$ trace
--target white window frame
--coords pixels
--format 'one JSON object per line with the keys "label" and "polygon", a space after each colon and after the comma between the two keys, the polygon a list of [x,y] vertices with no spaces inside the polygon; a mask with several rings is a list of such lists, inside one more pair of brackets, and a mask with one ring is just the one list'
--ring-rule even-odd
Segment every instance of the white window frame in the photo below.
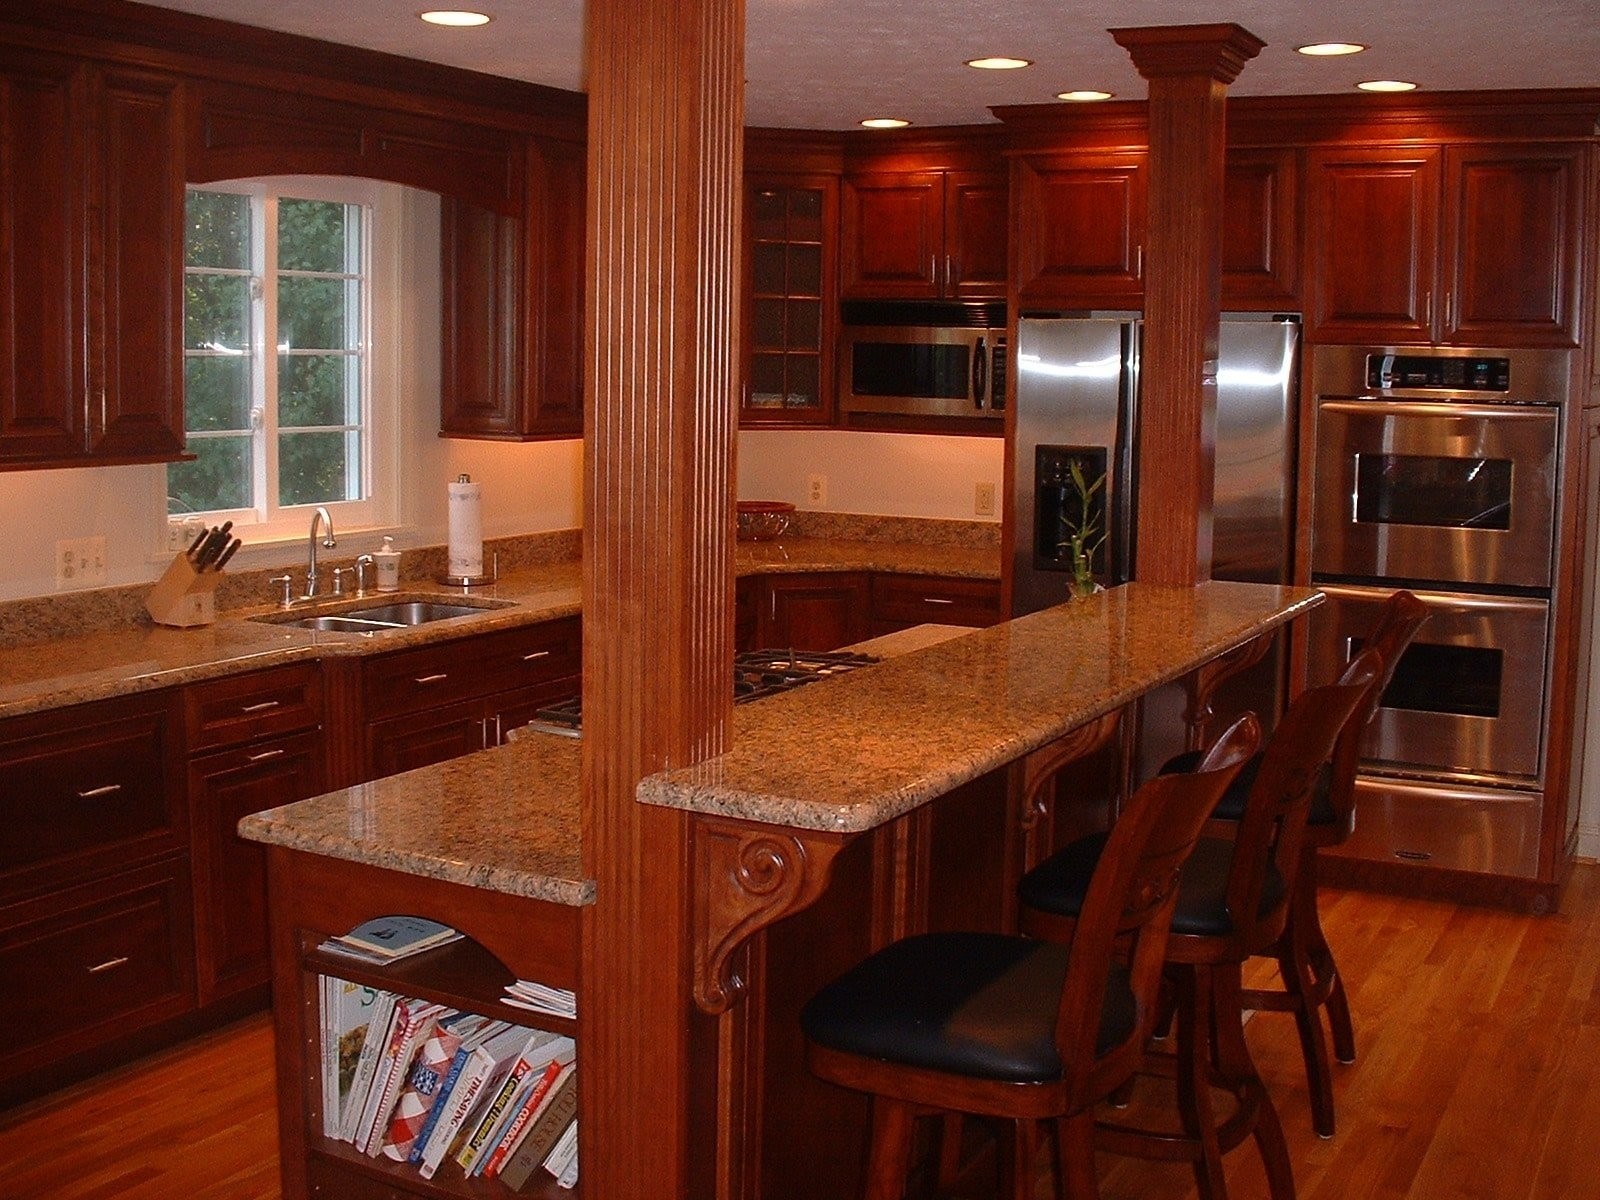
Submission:
{"label": "white window frame", "polygon": [[[365,376],[360,394],[367,443],[361,459],[363,499],[325,503],[339,533],[394,527],[400,507],[399,441],[401,376],[400,305],[405,209],[402,187],[369,179],[313,176],[273,176],[193,185],[193,189],[246,195],[256,199],[283,197],[360,205],[366,210],[363,232],[366,283],[359,339]],[[261,315],[276,312],[276,270],[269,270],[252,291],[252,394],[270,399],[252,439],[253,467],[265,484],[262,507],[166,515],[166,524],[231,522],[253,544],[303,539],[316,504],[278,505],[277,347],[265,345],[268,325]],[[252,262],[275,263],[276,229],[256,220],[252,229]]]}

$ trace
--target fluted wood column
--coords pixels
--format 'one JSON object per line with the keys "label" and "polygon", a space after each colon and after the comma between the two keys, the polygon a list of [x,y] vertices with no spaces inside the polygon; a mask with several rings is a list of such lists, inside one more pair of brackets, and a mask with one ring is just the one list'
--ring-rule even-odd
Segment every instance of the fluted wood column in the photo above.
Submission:
{"label": "fluted wood column", "polygon": [[1215,441],[1215,381],[1219,322],[1226,88],[1265,44],[1235,24],[1110,30],[1149,83],[1149,181],[1144,283],[1144,339],[1142,359],[1136,578],[1146,582],[1188,586],[1209,578],[1212,553],[1211,519]]}
{"label": "fluted wood column", "polygon": [[688,843],[682,814],[635,803],[635,784],[647,773],[708,758],[722,750],[731,702],[733,453],[737,330],[737,211],[743,154],[743,0],[592,0],[588,5],[588,287],[585,396],[583,853],[585,868],[597,881],[597,904],[584,911],[580,1125],[583,1193],[604,1200],[686,1197],[699,1190],[696,1156],[704,1157],[692,1093]]}

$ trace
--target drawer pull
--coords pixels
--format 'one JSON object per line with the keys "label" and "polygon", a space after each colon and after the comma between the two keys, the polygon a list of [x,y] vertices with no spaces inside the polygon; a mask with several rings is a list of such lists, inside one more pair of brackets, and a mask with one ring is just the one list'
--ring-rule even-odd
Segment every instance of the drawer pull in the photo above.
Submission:
{"label": "drawer pull", "polygon": [[253,763],[270,759],[281,756],[285,753],[285,750],[278,748],[264,751],[247,756],[247,761]]}
{"label": "drawer pull", "polygon": [[442,681],[448,679],[448,673],[438,673],[414,678],[414,682],[418,684],[427,684]]}
{"label": "drawer pull", "polygon": [[931,604],[948,605],[952,605],[957,602],[952,598],[924,597],[924,603]]}
{"label": "drawer pull", "polygon": [[82,799],[89,799],[102,797],[114,794],[123,790],[123,785],[119,783],[115,783],[77,792],[78,797]]}
{"label": "drawer pull", "polygon": [[96,974],[111,970],[126,964],[130,961],[129,956],[122,956],[105,961],[98,965],[87,968],[88,973]]}
{"label": "drawer pull", "polygon": [[542,658],[547,657],[552,653],[547,649],[527,654],[522,657],[522,661],[529,662]]}
{"label": "drawer pull", "polygon": [[269,700],[255,704],[244,706],[241,711],[246,714],[269,710],[280,706],[282,701],[276,700]]}

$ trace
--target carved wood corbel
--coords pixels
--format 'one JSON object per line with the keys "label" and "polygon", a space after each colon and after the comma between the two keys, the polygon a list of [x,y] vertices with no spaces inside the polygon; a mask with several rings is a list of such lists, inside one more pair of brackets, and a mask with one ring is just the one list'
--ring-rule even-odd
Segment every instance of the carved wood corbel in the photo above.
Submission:
{"label": "carved wood corbel", "polygon": [[1185,681],[1187,704],[1183,717],[1186,727],[1186,749],[1192,751],[1206,748],[1208,727],[1214,718],[1213,700],[1220,685],[1234,676],[1252,667],[1263,659],[1272,643],[1275,634],[1266,634],[1258,637],[1205,663],[1190,674]]}
{"label": "carved wood corbel", "polygon": [[1109,713],[1071,731],[1055,741],[1029,755],[1020,762],[1021,777],[1019,783],[1021,795],[1019,823],[1023,833],[1024,870],[1034,867],[1049,853],[1049,834],[1052,815],[1052,788],[1056,773],[1070,763],[1096,751],[1107,742],[1118,726],[1120,715],[1120,711]]}
{"label": "carved wood corbel", "polygon": [[691,824],[694,883],[693,993],[697,1006],[708,1015],[721,1015],[733,1005],[745,984],[732,967],[735,954],[751,936],[785,916],[810,906],[826,887],[833,859],[854,835],[817,832],[757,825],[732,819],[696,816]]}

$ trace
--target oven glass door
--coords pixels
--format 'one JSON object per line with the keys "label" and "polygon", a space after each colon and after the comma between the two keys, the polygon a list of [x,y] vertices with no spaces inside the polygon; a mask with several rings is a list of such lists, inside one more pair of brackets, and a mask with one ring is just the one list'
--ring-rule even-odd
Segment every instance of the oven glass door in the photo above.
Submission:
{"label": "oven glass door", "polygon": [[1313,570],[1324,575],[1461,582],[1495,586],[1548,588],[1551,583],[1559,409],[1544,405],[1493,405],[1324,399],[1318,405]]}
{"label": "oven glass door", "polygon": [[[1540,778],[1549,603],[1542,600],[1418,591],[1431,612],[1397,667],[1363,743],[1363,768],[1445,778],[1473,775],[1527,787]],[[1322,585],[1329,601],[1311,613],[1309,675],[1312,680],[1333,679],[1361,646],[1389,589]]]}

